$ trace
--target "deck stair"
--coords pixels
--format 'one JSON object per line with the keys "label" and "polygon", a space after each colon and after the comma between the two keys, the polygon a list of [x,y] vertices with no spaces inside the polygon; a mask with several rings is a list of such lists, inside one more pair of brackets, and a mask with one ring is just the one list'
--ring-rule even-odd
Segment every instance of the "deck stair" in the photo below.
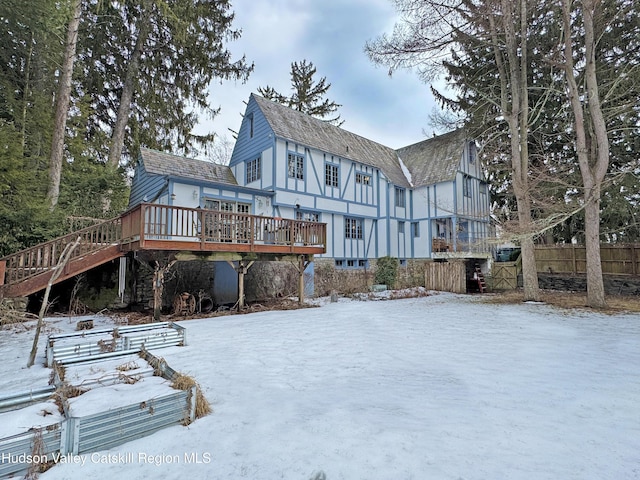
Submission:
{"label": "deck stair", "polygon": [[0,297],[17,297],[29,295],[45,288],[52,276],[66,245],[72,244],[80,237],[80,242],[71,254],[70,258],[56,282],[60,282],[124,255],[120,247],[122,235],[120,216],[77,231],[72,233],[18,252],[0,259]]}

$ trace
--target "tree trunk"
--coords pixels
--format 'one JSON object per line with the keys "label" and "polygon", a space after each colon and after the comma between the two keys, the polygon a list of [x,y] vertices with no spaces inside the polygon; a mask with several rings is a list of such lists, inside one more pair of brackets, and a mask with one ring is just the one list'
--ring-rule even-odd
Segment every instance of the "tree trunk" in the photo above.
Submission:
{"label": "tree trunk", "polygon": [[[535,258],[531,216],[531,204],[528,177],[529,169],[528,146],[529,114],[526,51],[527,18],[526,0],[521,0],[517,9],[518,19],[514,19],[510,0],[501,0],[506,56],[501,52],[499,40],[500,29],[496,24],[496,19],[493,14],[489,15],[490,30],[494,53],[500,81],[500,108],[509,128],[512,170],[512,184],[518,212],[518,236],[521,247],[524,297],[524,301],[539,301],[539,288]],[[517,35],[515,28],[519,26],[520,31]]]}
{"label": "tree trunk", "polygon": [[110,149],[107,164],[112,167],[117,168],[121,159],[125,136],[126,128],[131,110],[131,106],[136,87],[136,79],[138,75],[140,66],[140,61],[145,43],[150,33],[151,9],[146,1],[143,6],[144,10],[138,22],[138,36],[129,61],[121,95],[116,120],[112,132]]}
{"label": "tree trunk", "polygon": [[73,252],[80,243],[82,237],[78,237],[74,243],[66,245],[58,261],[48,282],[40,309],[37,326],[36,327],[34,339],[27,366],[29,368],[34,364],[37,351],[37,347],[41,330],[44,324],[44,316],[46,312],[48,304],[48,300],[52,286],[60,276],[64,268],[70,259]]}
{"label": "tree trunk", "polygon": [[82,8],[81,0],[74,0],[72,14],[68,27],[65,50],[61,70],[60,82],[57,94],[49,172],[49,185],[47,196],[50,210],[54,209],[58,202],[60,190],[60,186],[64,152],[64,142],[67,118],[69,109],[73,69],[75,60],[78,32]]}
{"label": "tree trunk", "polygon": [[[567,90],[573,113],[576,143],[576,151],[584,188],[586,266],[587,276],[587,305],[596,308],[605,308],[606,304],[600,252],[600,202],[601,188],[609,163],[609,145],[603,113],[600,105],[595,58],[596,38],[594,30],[593,18],[595,3],[591,0],[584,0],[582,6],[585,37],[585,75],[587,90],[586,100],[581,94],[575,74],[575,65],[573,59],[573,40],[570,35],[572,23],[571,0],[563,0],[562,7],[564,30],[564,67]],[[588,141],[587,131],[595,133],[595,143]],[[588,102],[589,118],[585,116],[583,101]]]}

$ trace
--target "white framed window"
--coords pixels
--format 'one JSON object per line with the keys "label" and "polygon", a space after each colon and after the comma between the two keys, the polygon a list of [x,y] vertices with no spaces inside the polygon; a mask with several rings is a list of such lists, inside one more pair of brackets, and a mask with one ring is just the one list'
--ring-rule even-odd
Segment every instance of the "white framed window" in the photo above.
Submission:
{"label": "white framed window", "polygon": [[468,176],[464,176],[463,179],[463,196],[467,197],[471,197],[472,195],[472,178]]}
{"label": "white framed window", "polygon": [[259,180],[261,177],[261,156],[247,162],[246,169],[246,184]]}
{"label": "white framed window", "polygon": [[420,226],[419,222],[412,222],[411,225],[411,231],[412,237],[416,238],[420,236]]}
{"label": "white framed window", "polygon": [[351,239],[363,239],[363,220],[358,218],[354,218],[347,217],[345,220],[345,237]]}
{"label": "white framed window", "polygon": [[363,173],[357,172],[355,176],[356,183],[366,185],[371,185],[371,176],[365,173]]}
{"label": "white framed window", "polygon": [[296,220],[307,221],[315,222],[319,222],[319,213],[310,211],[297,210],[295,215],[296,219]]}
{"label": "white framed window", "polygon": [[338,174],[339,174],[339,170],[337,165],[327,163],[325,166],[325,185],[332,187],[338,187],[339,183],[339,179]]}
{"label": "white framed window", "polygon": [[204,208],[207,209],[217,211],[227,212],[246,213],[250,213],[251,209],[251,204],[231,201],[227,201],[214,199],[204,199]]}
{"label": "white framed window", "polygon": [[303,180],[304,178],[304,157],[301,155],[293,153],[288,153],[288,177]]}
{"label": "white framed window", "polygon": [[404,208],[406,205],[406,191],[404,188],[395,186],[395,206],[398,207]]}

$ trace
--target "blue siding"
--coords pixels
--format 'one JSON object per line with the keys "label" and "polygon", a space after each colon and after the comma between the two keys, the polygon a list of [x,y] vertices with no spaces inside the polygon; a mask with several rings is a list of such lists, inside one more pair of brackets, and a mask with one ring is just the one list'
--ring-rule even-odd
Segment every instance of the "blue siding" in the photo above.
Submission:
{"label": "blue siding", "polygon": [[264,172],[273,168],[273,158],[266,158],[262,153],[271,147],[275,148],[275,136],[273,131],[252,96],[248,104],[238,134],[238,138],[229,165],[233,168],[236,173],[236,180],[241,185],[245,185],[246,181],[246,174],[245,163],[262,155],[261,162],[261,177],[259,182],[252,182],[251,186],[256,188],[265,189],[270,188],[273,186],[264,184]]}
{"label": "blue siding", "polygon": [[145,169],[140,159],[137,163],[130,193],[129,206],[131,208],[141,203],[154,200],[168,183],[167,179],[163,176],[154,174],[149,174]]}

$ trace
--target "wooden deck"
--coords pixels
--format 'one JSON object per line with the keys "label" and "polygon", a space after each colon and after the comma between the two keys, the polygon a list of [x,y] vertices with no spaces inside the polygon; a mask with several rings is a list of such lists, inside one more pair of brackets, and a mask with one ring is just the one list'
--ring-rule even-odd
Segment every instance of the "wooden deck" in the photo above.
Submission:
{"label": "wooden deck", "polygon": [[74,251],[58,282],[65,280],[133,251],[208,252],[224,252],[250,255],[254,253],[262,258],[281,255],[298,255],[309,256],[326,253],[326,225],[321,223],[251,215],[246,214],[152,204],[142,204],[118,217],[16,253],[0,259],[0,298],[25,296],[46,288],[65,246],[80,238],[80,244]]}

